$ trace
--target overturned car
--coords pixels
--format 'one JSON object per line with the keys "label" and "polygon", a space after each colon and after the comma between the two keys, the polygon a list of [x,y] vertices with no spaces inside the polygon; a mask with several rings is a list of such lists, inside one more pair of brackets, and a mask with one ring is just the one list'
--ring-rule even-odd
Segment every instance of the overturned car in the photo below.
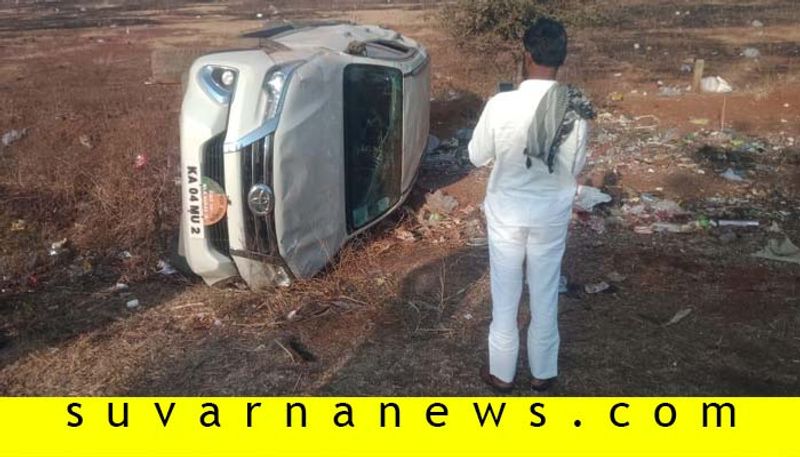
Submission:
{"label": "overturned car", "polygon": [[193,272],[212,285],[240,276],[252,289],[289,284],[293,278],[311,277],[329,263],[347,240],[374,224],[400,206],[412,187],[427,140],[429,125],[429,58],[424,48],[411,39],[384,28],[343,23],[283,24],[248,35],[260,41],[258,49],[213,53],[197,59],[190,68],[181,113],[182,211],[179,250]]}

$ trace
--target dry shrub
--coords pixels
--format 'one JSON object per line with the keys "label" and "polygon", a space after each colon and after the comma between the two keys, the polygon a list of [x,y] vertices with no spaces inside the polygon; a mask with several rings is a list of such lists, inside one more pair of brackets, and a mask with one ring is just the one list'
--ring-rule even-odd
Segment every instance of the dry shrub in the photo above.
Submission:
{"label": "dry shrub", "polygon": [[439,18],[445,30],[462,45],[468,45],[481,53],[494,52],[505,50],[517,49],[526,29],[539,17],[550,17],[558,19],[570,26],[579,26],[597,23],[603,19],[599,9],[599,3],[593,1],[573,0],[458,0],[440,9]]}
{"label": "dry shrub", "polygon": [[[260,304],[259,308],[264,312],[258,315],[262,322],[259,326],[270,327],[282,324],[289,320],[301,320],[317,318],[317,314],[327,314],[331,312],[345,312],[352,309],[364,311],[368,308],[391,302],[398,294],[396,281],[392,274],[382,273],[382,257],[387,241],[378,239],[374,236],[366,235],[347,244],[324,271],[312,278],[295,280],[290,287],[273,289],[267,294],[267,298],[261,293],[249,292]],[[292,319],[288,318],[289,313],[293,314]]]}

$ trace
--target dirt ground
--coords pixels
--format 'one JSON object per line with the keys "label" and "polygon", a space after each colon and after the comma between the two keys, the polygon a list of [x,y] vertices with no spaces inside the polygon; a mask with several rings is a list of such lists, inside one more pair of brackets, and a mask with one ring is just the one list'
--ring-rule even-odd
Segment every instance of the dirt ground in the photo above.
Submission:
{"label": "dirt ground", "polygon": [[[338,1],[198,3],[156,0],[132,2],[25,1],[0,4],[0,133],[28,129],[22,138],[0,150],[0,395],[489,395],[476,373],[486,357],[486,339],[490,316],[487,249],[471,241],[481,237],[480,206],[488,173],[463,163],[463,129],[471,127],[499,81],[514,78],[511,56],[482,56],[458,47],[438,24],[433,2],[374,2]],[[613,202],[574,217],[562,272],[572,285],[560,300],[561,374],[552,395],[800,395],[800,265],[751,257],[774,236],[786,236],[800,244],[800,12],[790,0],[722,1],[700,5],[685,1],[622,0],[608,7],[607,17],[597,25],[572,31],[571,54],[561,77],[584,87],[598,106],[588,167],[581,180],[612,194]],[[387,25],[426,44],[433,63],[432,133],[449,145],[426,159],[407,206],[346,248],[336,263],[316,278],[261,295],[234,287],[213,289],[192,278],[157,273],[157,261],[166,259],[178,219],[178,121],[181,85],[150,83],[150,52],[167,46],[225,48],[267,19],[315,16]],[[723,76],[735,89],[727,95],[686,92],[692,78],[681,66],[699,57],[706,61],[706,74]],[[654,222],[685,223],[705,218],[758,220],[759,228],[697,228],[688,233],[641,233]],[[425,195],[438,190],[458,199],[458,208],[435,227],[424,222]],[[676,201],[687,213],[668,215],[641,209],[653,201]],[[527,375],[523,342],[515,395],[528,395]],[[613,286],[603,293],[587,294],[582,286],[604,281]],[[730,167],[747,179],[736,183],[719,176]],[[740,55],[749,46],[760,50],[757,60]],[[67,241],[51,255],[52,242]],[[125,304],[135,298],[141,303],[130,310]],[[528,319],[523,302],[520,325]]]}

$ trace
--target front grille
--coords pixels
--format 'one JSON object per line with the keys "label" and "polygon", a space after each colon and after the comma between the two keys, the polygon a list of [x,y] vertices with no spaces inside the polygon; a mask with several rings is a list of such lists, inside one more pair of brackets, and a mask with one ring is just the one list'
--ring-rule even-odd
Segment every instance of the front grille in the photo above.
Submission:
{"label": "front grille", "polygon": [[[203,154],[202,170],[203,176],[212,179],[224,189],[225,185],[224,153],[223,149],[225,136],[225,132],[215,136],[206,143]],[[230,255],[230,249],[228,236],[227,215],[215,224],[206,227],[206,235],[214,249],[225,255]]]}
{"label": "front grille", "polygon": [[242,183],[242,199],[244,203],[244,228],[246,249],[250,252],[272,257],[278,255],[277,240],[275,233],[274,218],[270,216],[260,217],[251,213],[247,205],[248,193],[253,185],[262,183],[272,187],[272,159],[273,135],[264,138],[241,149]]}

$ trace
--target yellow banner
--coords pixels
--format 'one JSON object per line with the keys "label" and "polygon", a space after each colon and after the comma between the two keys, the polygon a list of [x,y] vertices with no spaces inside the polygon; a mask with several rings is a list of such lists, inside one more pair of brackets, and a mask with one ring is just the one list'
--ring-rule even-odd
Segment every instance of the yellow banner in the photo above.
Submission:
{"label": "yellow banner", "polygon": [[545,397],[503,398],[77,398],[0,398],[0,456],[188,456],[486,456],[739,456],[800,457],[800,398],[553,398]]}

